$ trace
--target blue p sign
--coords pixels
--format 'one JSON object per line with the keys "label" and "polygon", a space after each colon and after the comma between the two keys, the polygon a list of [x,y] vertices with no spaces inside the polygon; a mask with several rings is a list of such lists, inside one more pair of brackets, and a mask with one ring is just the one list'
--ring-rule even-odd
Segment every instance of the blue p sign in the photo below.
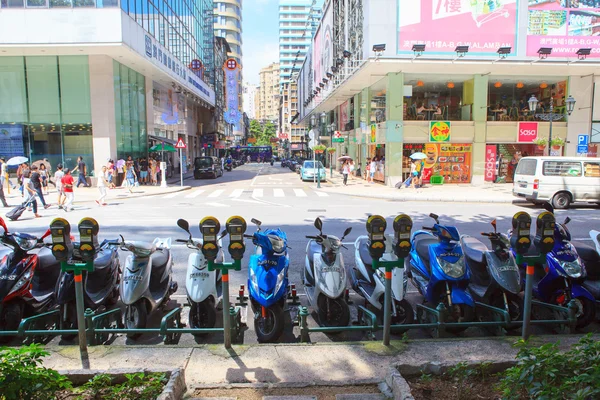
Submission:
{"label": "blue p sign", "polygon": [[578,145],[583,146],[587,146],[589,143],[589,136],[587,135],[578,135]]}

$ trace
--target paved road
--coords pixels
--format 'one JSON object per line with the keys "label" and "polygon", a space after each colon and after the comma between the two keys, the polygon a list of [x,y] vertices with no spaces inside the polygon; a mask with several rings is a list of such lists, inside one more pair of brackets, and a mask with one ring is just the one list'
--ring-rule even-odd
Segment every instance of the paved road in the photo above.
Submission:
{"label": "paved road", "polygon": [[[113,238],[121,234],[126,238],[150,241],[157,237],[185,238],[185,234],[176,226],[177,218],[185,218],[191,223],[193,235],[199,236],[198,222],[203,218],[210,215],[217,217],[223,225],[228,217],[241,214],[249,223],[249,231],[254,228],[249,219],[254,218],[263,221],[263,227],[279,227],[288,234],[291,263],[289,280],[297,285],[299,294],[303,292],[300,275],[304,266],[305,236],[316,232],[312,225],[316,216],[324,219],[324,233],[339,235],[349,226],[354,229],[345,241],[349,248],[342,253],[347,264],[354,264],[354,249],[352,245],[357,236],[365,234],[364,224],[369,214],[380,214],[390,220],[402,211],[412,217],[416,227],[431,223],[428,213],[436,213],[444,223],[457,226],[461,233],[478,236],[480,232],[489,230],[491,221],[497,218],[499,230],[508,230],[512,216],[518,211],[528,211],[535,217],[541,210],[529,205],[401,202],[353,197],[320,192],[312,182],[301,182],[298,175],[276,164],[272,167],[267,164],[252,164],[240,167],[215,180],[186,180],[184,184],[193,186],[191,190],[165,195],[125,200],[108,198],[109,206],[103,207],[85,205],[68,214],[54,208],[43,210],[44,218],[32,219],[26,214],[23,220],[8,224],[11,230],[35,233],[43,232],[54,217],[63,216],[75,225],[84,216],[96,217],[101,227],[100,239]],[[575,240],[588,240],[589,229],[598,229],[598,210],[590,207],[557,212],[557,219],[562,221],[568,214],[573,221],[569,225]],[[173,278],[180,283],[173,300],[180,304],[185,303],[185,271],[190,250],[175,243],[173,251],[175,265]],[[231,275],[232,292],[236,294],[238,286],[247,282],[246,264],[252,247],[248,244],[243,270]],[[341,335],[334,336],[312,335],[313,340],[339,340],[357,337]],[[283,341],[295,341],[299,331],[288,329]],[[245,336],[245,342],[255,342],[251,322]],[[414,303],[420,302],[420,298],[411,287],[409,300]],[[208,342],[218,342],[222,339],[215,335],[202,339]],[[141,338],[140,343],[154,343],[159,338]],[[191,336],[187,335],[181,339],[191,341]],[[123,262],[127,254],[122,253]],[[359,298],[352,296],[358,303]]]}

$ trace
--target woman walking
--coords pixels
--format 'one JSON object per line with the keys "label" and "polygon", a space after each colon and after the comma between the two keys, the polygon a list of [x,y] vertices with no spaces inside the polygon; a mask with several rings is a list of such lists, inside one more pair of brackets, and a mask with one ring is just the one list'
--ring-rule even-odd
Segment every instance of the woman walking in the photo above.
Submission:
{"label": "woman walking", "polygon": [[40,163],[39,170],[39,174],[41,179],[42,187],[44,194],[44,195],[48,195],[48,171],[46,167],[45,163]]}
{"label": "woman walking", "polygon": [[126,167],[126,184],[130,193],[134,193],[131,191],[135,184],[136,178],[137,180],[136,174],[134,168],[133,161],[128,161]]}
{"label": "woman walking", "polygon": [[342,167],[343,179],[343,183],[346,187],[347,185],[348,176],[350,173],[350,166],[348,161],[345,161]]}
{"label": "woman walking", "polygon": [[57,170],[54,175],[54,180],[56,184],[56,187],[58,195],[57,203],[59,209],[63,209],[63,205],[66,199],[63,188],[62,179],[64,176],[63,168],[62,164],[58,164],[57,166]]}
{"label": "woman walking", "polygon": [[98,181],[97,186],[100,193],[100,197],[95,202],[100,206],[104,206],[108,204],[104,201],[107,195],[107,186],[109,185],[108,181],[107,168],[106,166],[102,166],[102,170],[98,175]]}

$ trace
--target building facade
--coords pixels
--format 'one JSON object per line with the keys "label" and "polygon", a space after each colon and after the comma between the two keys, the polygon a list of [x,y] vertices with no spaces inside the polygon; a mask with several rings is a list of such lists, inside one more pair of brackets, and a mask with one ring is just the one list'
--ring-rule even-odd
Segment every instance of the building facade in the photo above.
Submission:
{"label": "building facade", "polygon": [[259,96],[259,86],[247,83],[245,83],[243,89],[243,101],[244,111],[247,115],[249,119],[255,119],[257,114],[257,104]]}
{"label": "building facade", "polygon": [[[556,3],[508,0],[491,7],[475,2],[432,7],[429,0],[331,0],[326,2],[322,21],[313,39],[311,53],[299,74],[299,119],[306,124],[314,122],[319,143],[337,148],[336,157],[346,153],[364,165],[368,157],[377,159],[376,180],[391,186],[406,178],[410,170],[410,155],[415,152],[425,152],[423,176],[425,180],[448,183],[511,182],[516,162],[520,157],[546,154],[575,156],[578,152],[579,135],[588,136],[590,144],[583,155],[596,156],[600,137],[600,91],[594,89],[600,82],[600,41],[595,38],[595,20],[599,9],[585,2]],[[538,146],[538,142],[550,139],[551,117],[553,145]],[[533,110],[531,99],[537,100],[537,108]],[[327,119],[325,124],[319,124],[322,114]],[[577,102],[573,108],[571,98]]]}
{"label": "building facade", "polygon": [[[43,0],[34,4],[26,0],[0,2],[0,130],[4,133],[0,140],[0,154],[8,157],[23,155],[34,161],[47,157],[54,166],[59,162],[70,168],[75,167],[77,156],[83,156],[89,166],[90,173],[98,169],[110,159],[147,156],[149,146],[160,142],[175,143],[181,137],[187,144],[184,163],[201,153],[201,133],[213,125],[212,110],[216,102],[211,77],[214,70],[213,51],[212,0],[154,3],[149,0],[140,3],[114,2],[83,3],[66,0]],[[164,157],[177,166],[177,155]],[[56,27],[50,35],[47,26]]]}
{"label": "building facade", "polygon": [[268,66],[260,70],[259,101],[256,119],[263,121],[270,121],[277,124],[279,117],[279,106],[280,86],[279,82],[280,76],[280,67],[279,63],[273,63]]}

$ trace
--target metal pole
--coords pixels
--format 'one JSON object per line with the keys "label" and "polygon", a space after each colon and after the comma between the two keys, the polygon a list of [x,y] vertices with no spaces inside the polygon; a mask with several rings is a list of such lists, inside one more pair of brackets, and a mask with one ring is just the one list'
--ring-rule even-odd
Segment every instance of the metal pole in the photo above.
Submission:
{"label": "metal pole", "polygon": [[525,298],[524,299],[524,310],[522,332],[522,339],[525,340],[529,339],[530,333],[531,309],[532,297],[533,277],[534,271],[534,266],[527,265],[526,270]]}
{"label": "metal pole", "polygon": [[[333,154],[330,154],[330,178],[332,178],[333,170],[333,162],[332,164],[333,158]],[[333,146],[333,140],[332,142],[333,134],[333,130],[331,130],[330,133],[330,144],[332,148]]]}
{"label": "metal pole", "polygon": [[180,186],[183,186],[183,163],[182,154],[182,150],[180,147],[179,151],[180,167]]}
{"label": "metal pole", "polygon": [[83,369],[90,369],[90,366],[87,345],[86,328],[84,310],[84,300],[82,280],[82,273],[76,271],[74,274],[76,297],[76,307],[77,315],[78,333],[80,353],[82,365]]}
{"label": "metal pole", "polygon": [[223,317],[224,339],[224,345],[227,349],[231,348],[231,332],[230,327],[231,323],[230,314],[229,288],[229,274],[228,270],[224,268],[222,271],[222,277],[223,299]]}
{"label": "metal pole", "polygon": [[391,287],[392,271],[392,267],[386,264],[385,271],[385,282],[384,305],[384,321],[383,340],[383,344],[388,347],[390,343],[390,336],[391,314]]}
{"label": "metal pole", "polygon": [[552,132],[554,113],[553,101],[554,100],[550,99],[550,116],[549,133],[548,152],[549,157],[551,155],[551,151],[552,145],[551,146],[552,138]]}

